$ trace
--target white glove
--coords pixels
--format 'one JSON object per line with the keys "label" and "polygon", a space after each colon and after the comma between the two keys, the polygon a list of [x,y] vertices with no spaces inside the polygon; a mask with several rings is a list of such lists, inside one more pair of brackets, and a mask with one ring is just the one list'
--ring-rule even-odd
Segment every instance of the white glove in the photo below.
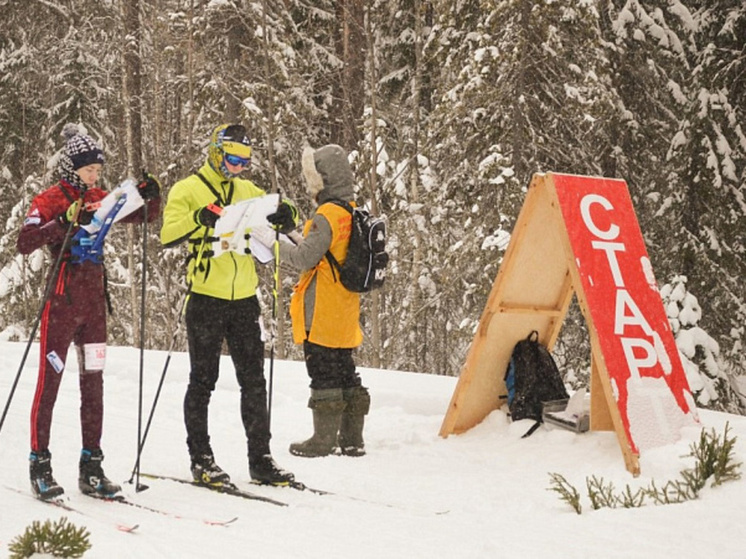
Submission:
{"label": "white glove", "polygon": [[255,240],[263,245],[268,248],[273,248],[276,237],[276,231],[269,227],[265,225],[260,225],[251,229],[250,236]]}

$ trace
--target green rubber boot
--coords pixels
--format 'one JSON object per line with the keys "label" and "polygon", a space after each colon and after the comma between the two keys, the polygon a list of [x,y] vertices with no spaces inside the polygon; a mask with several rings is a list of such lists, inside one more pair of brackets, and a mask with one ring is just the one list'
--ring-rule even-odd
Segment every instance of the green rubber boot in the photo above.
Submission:
{"label": "green rubber boot", "polygon": [[321,390],[312,390],[308,405],[313,414],[314,434],[308,439],[302,442],[291,443],[289,449],[290,453],[296,456],[309,457],[322,457],[334,453],[337,447],[337,437],[340,427],[343,411],[346,405],[342,389],[325,389]]}
{"label": "green rubber boot", "polygon": [[350,389],[343,390],[343,397],[346,403],[341,422],[338,442],[342,454],[347,456],[358,457],[365,455],[365,450],[363,437],[364,419],[368,413],[370,408],[370,396],[367,388],[362,386]]}

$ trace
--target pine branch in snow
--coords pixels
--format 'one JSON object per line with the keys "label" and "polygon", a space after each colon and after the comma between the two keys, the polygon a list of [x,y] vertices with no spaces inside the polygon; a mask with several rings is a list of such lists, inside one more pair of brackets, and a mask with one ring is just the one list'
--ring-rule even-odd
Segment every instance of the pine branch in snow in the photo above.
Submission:
{"label": "pine branch in snow", "polygon": [[561,474],[554,473],[550,474],[551,482],[549,490],[553,491],[560,495],[560,499],[566,502],[574,509],[577,514],[581,514],[582,510],[579,493],[576,488],[569,483]]}
{"label": "pine branch in snow", "polygon": [[586,483],[588,494],[592,504],[592,508],[595,510],[602,508],[615,508],[616,506],[617,500],[613,494],[614,490],[613,484],[609,482],[608,484],[605,483],[603,478],[597,478],[595,475],[590,478],[586,478]]}
{"label": "pine branch in snow", "polygon": [[629,485],[627,485],[622,493],[616,497],[617,503],[624,508],[636,508],[641,507],[644,503],[646,493],[643,488],[639,488],[634,493]]}

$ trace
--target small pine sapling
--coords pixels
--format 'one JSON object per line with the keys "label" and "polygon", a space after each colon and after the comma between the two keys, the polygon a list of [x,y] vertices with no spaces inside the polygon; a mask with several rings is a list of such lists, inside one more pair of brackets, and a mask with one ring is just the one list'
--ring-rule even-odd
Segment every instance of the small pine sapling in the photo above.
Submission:
{"label": "small pine sapling", "polygon": [[[742,463],[735,461],[734,452],[736,437],[729,437],[729,424],[726,424],[722,441],[715,433],[702,430],[699,440],[691,445],[689,455],[695,459],[694,467],[681,471],[680,479],[669,481],[660,489],[652,479],[648,488],[641,488],[634,492],[628,484],[621,494],[615,496],[613,484],[595,476],[586,479],[587,492],[593,509],[622,507],[627,508],[642,507],[646,498],[658,505],[681,503],[699,498],[699,492],[706,486],[708,479],[713,478],[711,486],[716,486],[728,481],[740,479]],[[557,492],[562,500],[570,504],[577,513],[581,513],[581,507],[577,490],[567,482],[563,475],[550,473],[552,484],[550,490]]]}
{"label": "small pine sapling", "polygon": [[697,495],[691,488],[689,484],[681,480],[668,481],[663,487],[659,489],[653,480],[650,485],[645,491],[647,497],[655,504],[660,505],[675,504],[682,503],[686,501],[696,499]]}
{"label": "small pine sapling", "polygon": [[609,508],[615,508],[616,506],[617,500],[614,495],[614,487],[610,481],[607,485],[603,479],[593,476],[590,478],[586,478],[586,483],[589,499],[590,497],[592,509],[597,510],[604,507]]}
{"label": "small pine sapling", "polygon": [[644,489],[639,488],[633,493],[630,486],[626,484],[625,490],[620,495],[616,497],[617,503],[624,508],[638,508],[643,506],[646,493]]}
{"label": "small pine sapling", "polygon": [[35,521],[29,526],[23,534],[15,538],[9,545],[10,559],[20,559],[32,557],[36,554],[47,554],[53,557],[76,558],[82,557],[91,547],[89,540],[90,533],[84,528],[78,528],[68,521],[65,516],[54,522],[48,520],[43,523]]}
{"label": "small pine sapling", "polygon": [[562,475],[554,473],[555,474],[550,474],[551,484],[549,490],[553,491],[560,495],[560,499],[566,502],[574,509],[577,514],[581,514],[582,510],[579,493],[576,488],[569,483]]}

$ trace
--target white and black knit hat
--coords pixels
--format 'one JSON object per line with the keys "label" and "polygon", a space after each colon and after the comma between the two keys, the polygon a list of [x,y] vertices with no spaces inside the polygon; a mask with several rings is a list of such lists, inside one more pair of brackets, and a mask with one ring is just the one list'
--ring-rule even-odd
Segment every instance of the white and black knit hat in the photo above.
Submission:
{"label": "white and black knit hat", "polygon": [[86,134],[85,128],[80,125],[69,123],[64,126],[62,131],[62,135],[66,140],[65,146],[60,158],[60,164],[70,170],[74,171],[91,164],[104,164],[105,159],[103,151],[99,146],[91,137]]}

